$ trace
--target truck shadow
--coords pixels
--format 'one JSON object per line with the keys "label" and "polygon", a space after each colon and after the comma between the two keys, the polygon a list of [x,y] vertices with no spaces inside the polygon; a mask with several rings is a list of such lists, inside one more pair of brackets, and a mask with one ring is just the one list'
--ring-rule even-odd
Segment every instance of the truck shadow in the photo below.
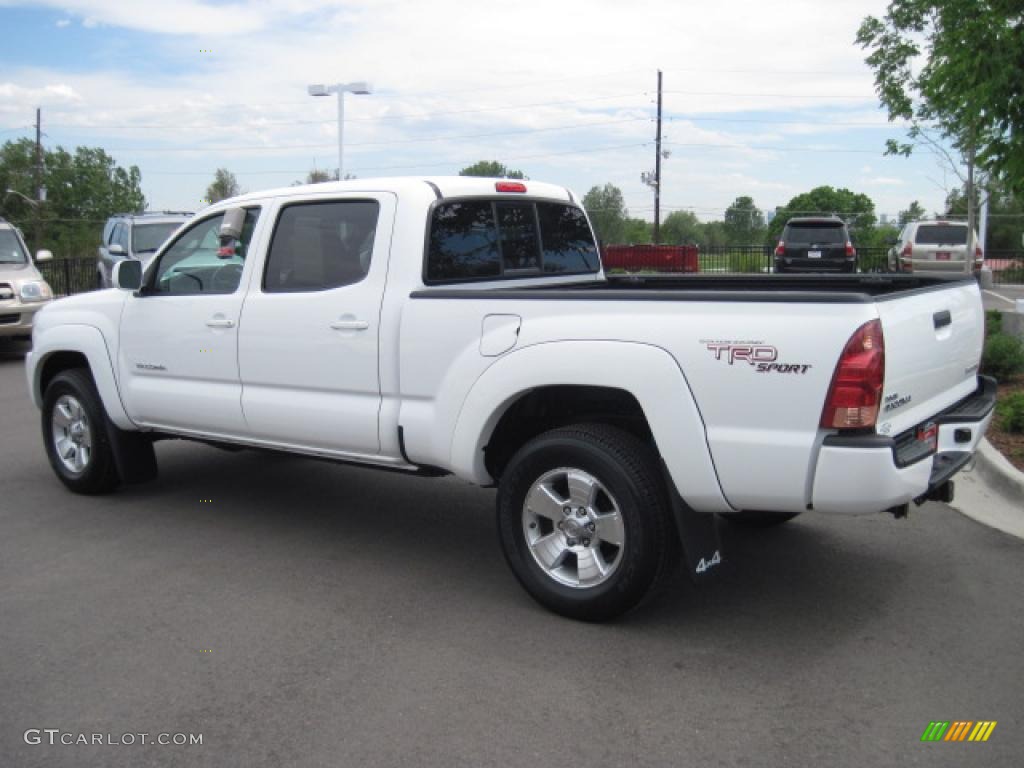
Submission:
{"label": "truck shadow", "polygon": [[[644,631],[669,636],[679,644],[755,643],[759,647],[798,647],[811,654],[821,654],[879,614],[894,592],[898,592],[907,566],[895,557],[895,547],[874,547],[879,525],[900,525],[886,518],[833,521],[807,515],[777,529],[756,531],[720,524],[725,562],[717,578],[698,588],[680,573],[656,598],[617,622],[600,626],[567,621],[544,611],[520,590],[504,562],[494,529],[494,492],[451,479],[426,479],[260,452],[227,453],[199,445],[176,441],[157,445],[162,474],[154,484],[124,490],[110,499],[117,507],[150,509],[132,515],[155,514],[186,526],[213,546],[241,550],[256,544],[266,554],[269,549],[280,568],[307,572],[307,578],[344,584],[367,583],[368,595],[344,606],[346,611],[401,610],[408,602],[455,604],[467,622],[496,612],[512,614],[522,625],[577,641],[580,636],[624,640]],[[294,579],[282,588],[304,590],[304,579]],[[387,580],[377,590],[367,571]]]}

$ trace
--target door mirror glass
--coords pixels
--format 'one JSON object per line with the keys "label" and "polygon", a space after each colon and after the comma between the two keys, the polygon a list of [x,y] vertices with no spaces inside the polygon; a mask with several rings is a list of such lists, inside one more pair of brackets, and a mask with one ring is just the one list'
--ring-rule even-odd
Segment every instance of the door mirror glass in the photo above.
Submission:
{"label": "door mirror glass", "polygon": [[43,249],[36,252],[35,259],[36,262],[44,262],[53,260],[53,255],[51,251]]}
{"label": "door mirror glass", "polygon": [[112,255],[117,256],[121,256],[125,255],[125,250],[123,246],[119,243],[113,243],[108,246],[108,252]]}
{"label": "door mirror glass", "polygon": [[113,284],[118,288],[122,290],[137,291],[141,286],[142,282],[143,268],[142,263],[136,260],[124,260],[116,263],[113,268],[112,279]]}

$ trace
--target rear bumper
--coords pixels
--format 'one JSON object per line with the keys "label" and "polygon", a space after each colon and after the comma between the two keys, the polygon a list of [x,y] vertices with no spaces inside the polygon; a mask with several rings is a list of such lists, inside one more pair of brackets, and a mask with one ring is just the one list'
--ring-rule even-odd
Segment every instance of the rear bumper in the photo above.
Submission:
{"label": "rear bumper", "polygon": [[29,304],[19,304],[15,306],[0,308],[0,338],[27,336],[31,335],[34,315],[50,302],[46,301]]}
{"label": "rear bumper", "polygon": [[995,402],[995,380],[981,376],[975,393],[930,419],[939,427],[936,451],[920,454],[912,440],[908,441],[904,436],[858,435],[830,435],[825,437],[818,456],[812,491],[813,509],[823,512],[853,514],[872,513],[903,505],[926,496],[944,484],[970,462],[991,421]]}

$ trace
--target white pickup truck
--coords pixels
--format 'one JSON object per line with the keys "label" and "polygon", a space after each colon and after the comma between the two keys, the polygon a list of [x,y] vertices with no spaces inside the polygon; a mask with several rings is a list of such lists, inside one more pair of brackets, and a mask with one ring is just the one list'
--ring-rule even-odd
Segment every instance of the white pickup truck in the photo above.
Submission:
{"label": "white pickup truck", "polygon": [[951,476],[969,462],[991,419],[995,382],[978,375],[983,336],[983,306],[974,280],[904,275],[619,277],[604,275],[590,226],[576,196],[562,187],[539,183],[459,177],[346,181],[243,195],[210,207],[179,229],[143,272],[137,261],[117,263],[113,289],[58,300],[38,314],[26,372],[49,459],[60,481],[77,493],[99,493],[156,476],[154,440],[173,438],[285,451],[407,472],[450,474],[482,486],[497,486],[497,523],[505,555],[518,580],[540,603],[564,615],[591,620],[610,618],[636,605],[677,561],[705,575],[721,562],[715,516],[753,525],[778,523],[801,513],[906,513],[909,502],[952,498]]}

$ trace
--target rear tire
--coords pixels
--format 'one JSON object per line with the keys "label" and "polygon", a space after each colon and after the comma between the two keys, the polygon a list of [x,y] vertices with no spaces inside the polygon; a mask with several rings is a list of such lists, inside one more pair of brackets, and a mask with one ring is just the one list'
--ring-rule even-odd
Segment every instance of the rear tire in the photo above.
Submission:
{"label": "rear tire", "polygon": [[528,442],[512,457],[501,479],[497,499],[498,532],[503,552],[515,576],[532,597],[549,609],[564,616],[585,621],[602,621],[621,615],[638,605],[667,573],[678,543],[657,458],[649,446],[625,430],[601,424],[585,424],[549,431]]}
{"label": "rear tire", "polygon": [[799,513],[766,512],[762,511],[742,511],[733,513],[722,514],[721,517],[731,523],[745,528],[766,528],[775,527],[787,522],[799,516]]}
{"label": "rear tire", "polygon": [[106,427],[106,415],[94,383],[88,371],[81,369],[71,369],[58,374],[47,387],[42,410],[42,432],[45,449],[52,468],[63,484],[75,493],[91,495],[107,493],[117,487],[120,481]]}

